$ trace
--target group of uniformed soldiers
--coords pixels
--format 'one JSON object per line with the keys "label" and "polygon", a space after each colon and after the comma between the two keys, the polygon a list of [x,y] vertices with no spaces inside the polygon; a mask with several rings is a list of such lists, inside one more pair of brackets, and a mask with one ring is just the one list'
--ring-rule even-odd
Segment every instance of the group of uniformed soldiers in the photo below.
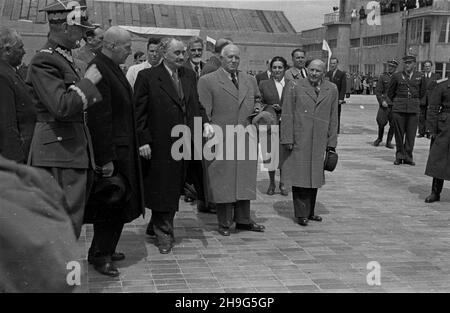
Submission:
{"label": "group of uniformed soldiers", "polygon": [[419,131],[418,138],[426,137],[431,139],[430,153],[425,174],[433,177],[432,192],[424,201],[428,203],[439,201],[443,185],[443,181],[450,178],[450,171],[448,162],[450,153],[448,147],[450,136],[448,127],[447,116],[450,97],[450,85],[448,78],[437,80],[437,74],[431,73],[432,61],[424,61],[424,73],[416,71],[416,56],[408,55],[403,58],[403,71],[395,72],[399,64],[395,59],[387,61],[387,71],[380,76],[376,91],[379,108],[376,119],[378,126],[378,136],[373,145],[378,147],[383,140],[384,129],[388,122],[390,126],[386,141],[386,147],[393,150],[392,139],[395,134],[396,150],[395,165],[406,164],[414,166],[413,155],[414,144],[417,130]]}

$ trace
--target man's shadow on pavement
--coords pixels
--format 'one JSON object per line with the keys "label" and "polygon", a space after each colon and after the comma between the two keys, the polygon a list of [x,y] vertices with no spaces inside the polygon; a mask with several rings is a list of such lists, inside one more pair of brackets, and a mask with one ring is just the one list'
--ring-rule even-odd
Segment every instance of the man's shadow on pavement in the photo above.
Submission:
{"label": "man's shadow on pavement", "polygon": [[[431,193],[431,184],[432,182],[430,177],[430,183],[427,185],[417,185],[411,186],[407,189],[410,193],[417,194],[420,200],[424,201],[427,196]],[[450,203],[450,190],[449,188],[445,188],[445,184],[444,187],[441,193],[440,197],[440,201],[434,203],[444,202],[445,203]],[[427,205],[431,205],[433,204],[429,204]]]}
{"label": "man's shadow on pavement", "polygon": [[[294,215],[294,208],[293,201],[291,200],[285,200],[287,201],[282,201],[276,202],[273,206],[278,215],[282,216],[282,217],[296,221],[296,219]],[[320,202],[316,202],[315,213],[317,215],[327,215],[329,214],[329,210]]]}
{"label": "man's shadow on pavement", "polygon": [[[142,229],[142,231],[140,227],[138,232],[127,229],[127,224],[125,227],[120,238],[119,243],[117,248],[117,252],[121,252],[125,254],[126,258],[122,261],[116,263],[120,267],[128,267],[136,264],[140,261],[147,258],[148,254],[146,247],[147,237],[145,233],[146,225]],[[135,227],[134,225],[129,227]]]}

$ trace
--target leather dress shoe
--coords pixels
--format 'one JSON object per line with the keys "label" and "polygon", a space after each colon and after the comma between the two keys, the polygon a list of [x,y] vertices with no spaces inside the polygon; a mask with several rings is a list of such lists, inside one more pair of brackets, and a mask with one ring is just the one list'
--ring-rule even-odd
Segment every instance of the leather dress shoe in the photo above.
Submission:
{"label": "leather dress shoe", "polygon": [[171,245],[167,246],[163,245],[165,246],[160,246],[158,247],[160,254],[169,254],[171,252],[172,248],[172,246]]}
{"label": "leather dress shoe", "polygon": [[307,226],[308,224],[308,219],[306,218],[299,218],[298,220],[298,224],[302,226]]}
{"label": "leather dress shoe", "polygon": [[193,198],[189,196],[185,196],[184,199],[185,202],[187,203],[191,203],[195,201],[194,198]]}
{"label": "leather dress shoe", "polygon": [[411,166],[415,166],[416,165],[414,161],[410,161],[404,160],[403,163]]}
{"label": "leather dress shoe", "polygon": [[121,261],[125,259],[125,254],[123,253],[118,253],[116,252],[111,255],[111,260],[114,261]]}
{"label": "leather dress shoe", "polygon": [[426,197],[425,202],[426,203],[432,203],[438,201],[440,201],[440,195],[432,192],[429,196]]}
{"label": "leather dress shoe", "polygon": [[385,147],[386,145],[386,148],[390,149],[394,149],[394,145],[393,147],[392,143],[388,142],[390,143],[386,143]]}
{"label": "leather dress shoe", "polygon": [[322,221],[322,217],[321,217],[317,215],[312,215],[314,216],[311,216],[307,219],[314,221],[320,222]]}
{"label": "leather dress shoe", "polygon": [[271,195],[271,196],[275,194],[275,185],[273,185],[271,184],[268,189],[266,193],[268,194],[266,195]]}
{"label": "leather dress shoe", "polygon": [[236,229],[241,230],[251,231],[258,232],[264,232],[265,228],[265,226],[254,223],[246,224],[238,224],[237,222],[236,227]]}
{"label": "leather dress shoe", "polygon": [[146,231],[146,235],[152,238],[156,238],[156,235],[153,228],[151,227],[147,227]]}
{"label": "leather dress shoe", "polygon": [[105,263],[98,264],[94,264],[94,269],[100,273],[104,275],[112,277],[116,277],[120,275],[120,273],[113,263],[109,262],[105,262]]}
{"label": "leather dress shoe", "polygon": [[197,205],[197,211],[203,213],[205,213],[216,214],[217,212],[216,208],[211,204],[210,203],[207,207],[204,201],[202,201],[198,200]]}
{"label": "leather dress shoe", "polygon": [[280,184],[279,187],[281,195],[286,196],[290,195],[289,194],[287,190],[286,189],[283,184]]}
{"label": "leather dress shoe", "polygon": [[373,143],[374,146],[379,146],[382,141],[381,139],[376,139]]}
{"label": "leather dress shoe", "polygon": [[230,236],[230,230],[229,228],[219,227],[218,231],[220,235],[221,234],[223,236]]}
{"label": "leather dress shoe", "polygon": [[394,161],[394,165],[399,165],[403,163],[403,160],[401,159],[397,159]]}

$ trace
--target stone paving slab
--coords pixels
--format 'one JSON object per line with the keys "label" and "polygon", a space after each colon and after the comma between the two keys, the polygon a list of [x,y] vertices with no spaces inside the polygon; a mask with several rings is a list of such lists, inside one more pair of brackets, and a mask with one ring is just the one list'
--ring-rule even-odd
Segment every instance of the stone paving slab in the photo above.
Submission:
{"label": "stone paving slab", "polygon": [[[284,197],[279,194],[267,197],[268,178],[265,172],[258,173],[257,200],[252,202],[252,215],[256,222],[266,225],[266,233],[234,232],[227,239],[216,232],[216,216],[197,213],[195,207],[181,201],[181,208],[175,220],[176,245],[170,255],[160,255],[152,240],[145,237],[146,220],[139,219],[125,227],[118,249],[126,254],[127,260],[117,263],[122,275],[116,279],[99,275],[85,260],[93,233],[92,226],[85,227],[78,249],[83,269],[81,292],[147,292],[151,293],[174,292],[199,293],[248,293],[373,292],[450,292],[450,187],[445,185],[440,202],[426,205],[424,201],[430,190],[432,179],[424,175],[430,141],[423,138],[417,139],[414,155],[417,166],[394,166],[394,150],[370,145],[376,138],[376,112],[378,107],[374,96],[352,96],[342,108],[342,131],[338,142],[339,163],[335,172],[326,174],[327,184],[319,190],[316,212],[324,218],[322,223],[311,222],[307,228],[295,224],[291,195]],[[366,281],[367,263],[375,260],[381,265],[381,286],[369,286]]]}

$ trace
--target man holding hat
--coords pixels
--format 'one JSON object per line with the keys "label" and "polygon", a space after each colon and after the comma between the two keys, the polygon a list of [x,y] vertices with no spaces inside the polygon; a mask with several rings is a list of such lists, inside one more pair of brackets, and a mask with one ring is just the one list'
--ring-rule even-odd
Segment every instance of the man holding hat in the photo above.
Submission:
{"label": "man holding hat", "polygon": [[88,27],[86,12],[86,7],[75,1],[58,1],[41,10],[47,12],[50,30],[47,43],[33,58],[29,66],[28,81],[34,88],[34,92],[37,99],[36,109],[37,113],[37,121],[31,145],[28,163],[33,166],[43,168],[51,174],[63,190],[67,201],[68,213],[72,221],[76,237],[80,236],[83,219],[85,203],[90,189],[94,157],[92,155],[91,142],[86,124],[86,109],[102,99],[96,85],[103,77],[95,66],[90,67],[81,80],[70,51],[77,47],[83,35],[84,28]]}
{"label": "man holding hat", "polygon": [[392,125],[392,103],[387,96],[388,87],[392,77],[397,68],[398,62],[394,59],[386,61],[388,67],[386,72],[381,75],[378,82],[375,92],[379,104],[379,108],[376,119],[378,126],[378,138],[374,141],[373,146],[379,146],[383,139],[384,129],[389,121],[389,129],[386,142],[386,147],[393,150],[393,146],[391,142],[394,134],[394,128]]}
{"label": "man holding hat", "polygon": [[392,109],[392,118],[395,132],[396,150],[396,158],[394,162],[395,165],[406,164],[414,166],[413,153],[415,139],[418,123],[418,117],[420,110],[420,103],[421,99],[425,94],[425,82],[423,74],[415,70],[416,66],[416,56],[407,55],[402,59],[404,63],[403,71],[393,74],[388,90],[388,97],[393,104]]}

